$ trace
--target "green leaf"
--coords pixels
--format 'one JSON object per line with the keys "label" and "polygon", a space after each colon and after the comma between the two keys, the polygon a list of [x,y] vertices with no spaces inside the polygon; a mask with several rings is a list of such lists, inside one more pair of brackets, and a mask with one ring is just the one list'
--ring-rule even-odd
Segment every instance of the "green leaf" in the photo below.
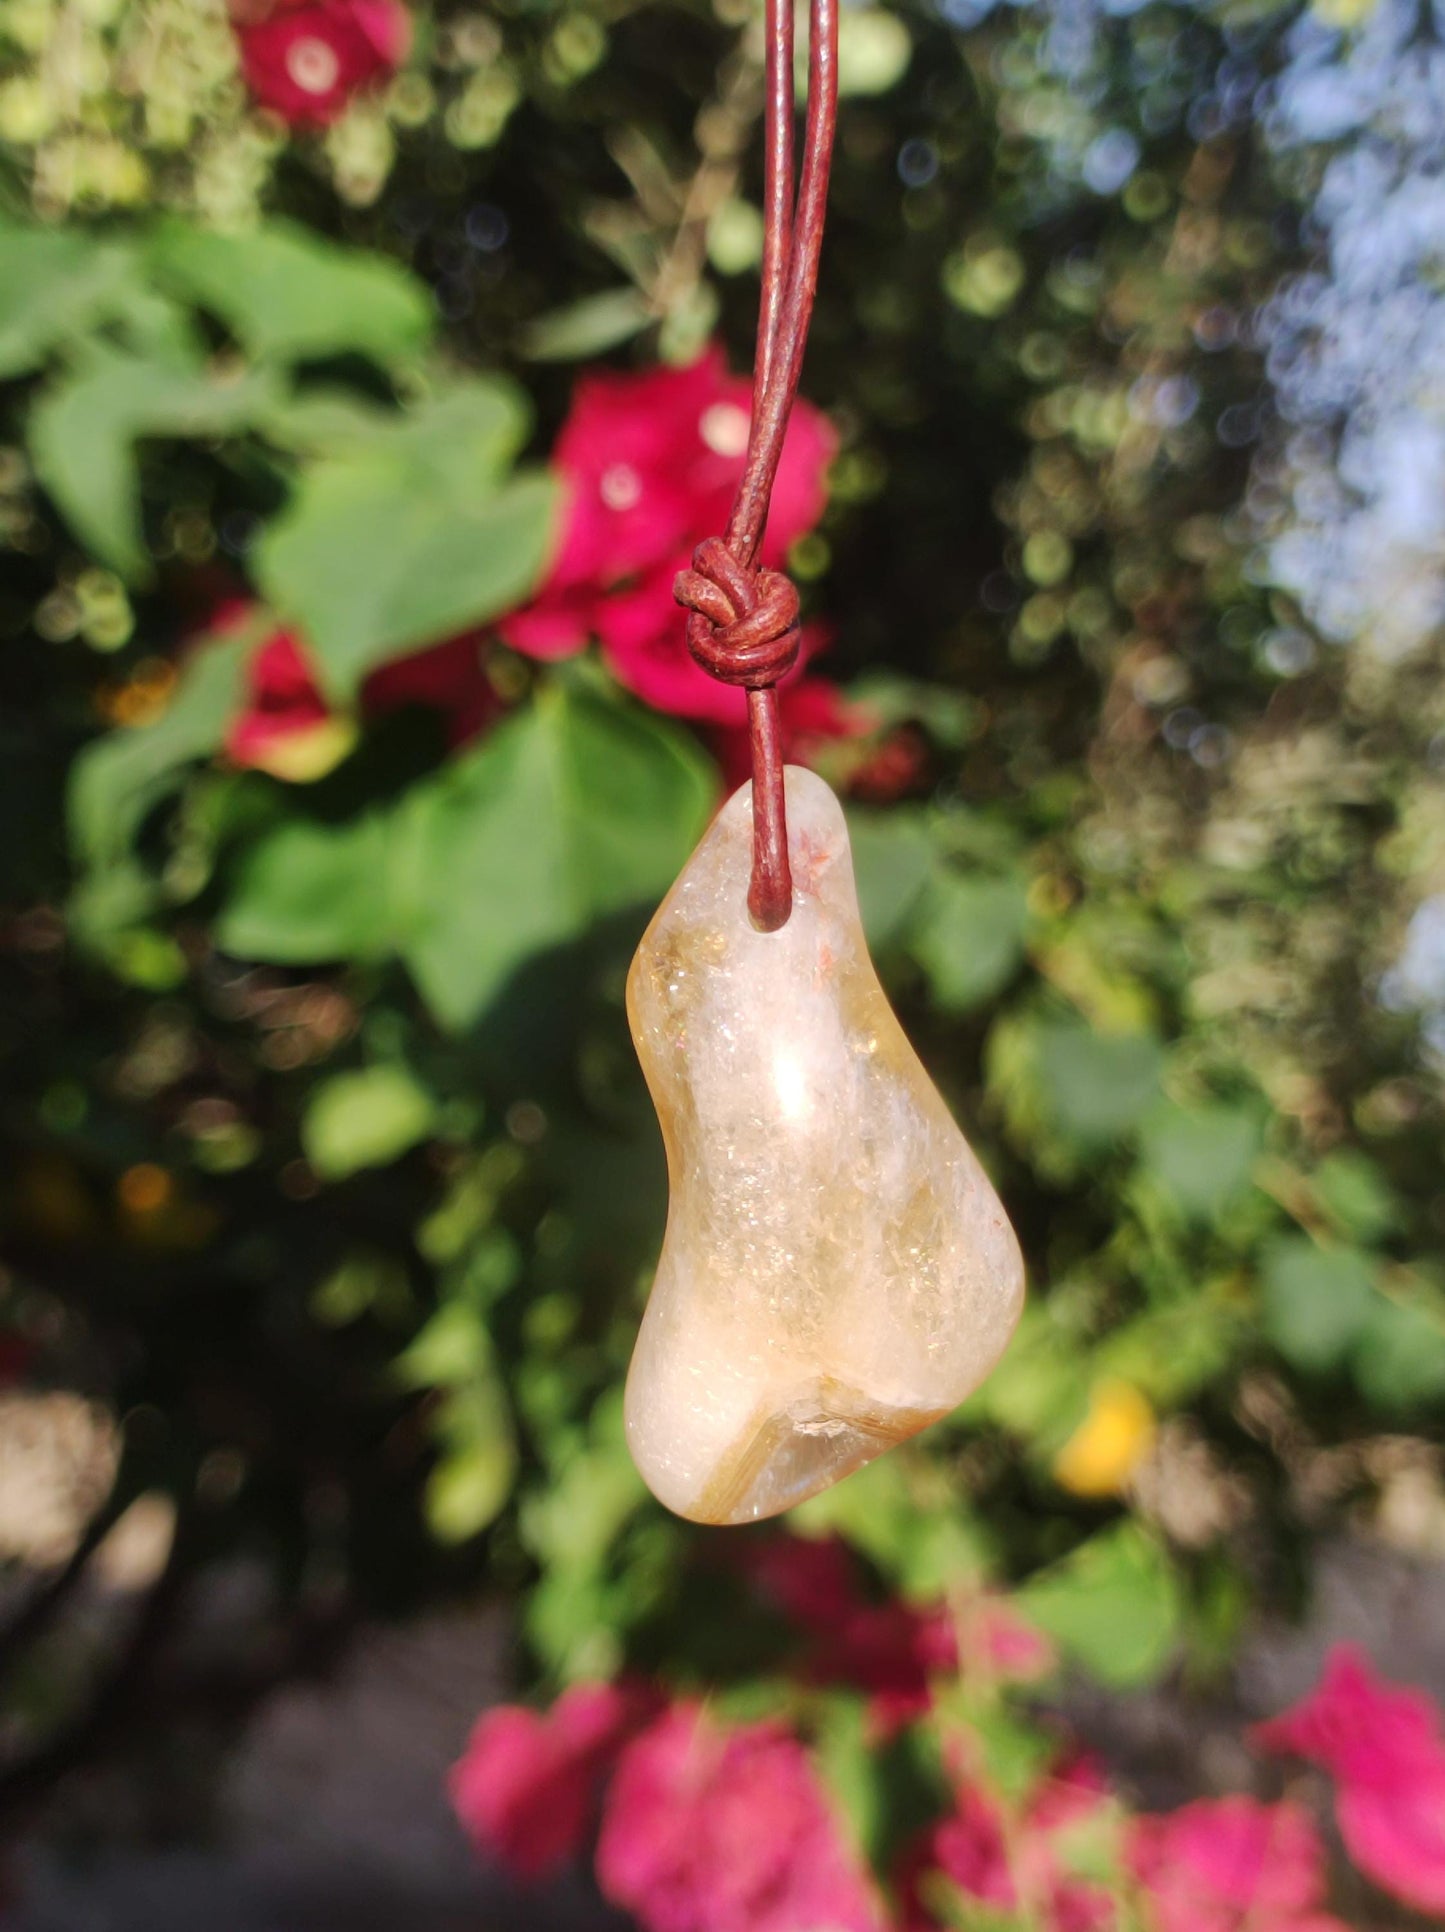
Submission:
{"label": "green leaf", "polygon": [[961,1699],[963,1714],[989,1786],[1013,1803],[1020,1803],[1035,1789],[1057,1757],[1057,1740],[1039,1726],[1033,1715],[999,1701]]}
{"label": "green leaf", "polygon": [[647,1499],[646,1489],[622,1443],[592,1445],[569,1458],[548,1487],[529,1496],[522,1511],[521,1530],[527,1549],[550,1567],[583,1574],[602,1568],[628,1520]]}
{"label": "green leaf", "polygon": [[67,900],[67,923],[81,944],[99,957],[110,960],[119,941],[130,937],[155,910],[161,895],[156,878],[133,857],[121,857],[101,867],[81,874]]}
{"label": "green leaf", "polygon": [[509,1140],[489,1146],[454,1175],[440,1200],[414,1232],[418,1251],[436,1267],[458,1260],[486,1238],[501,1232],[491,1227],[502,1194],[517,1177],[522,1161],[520,1150]]}
{"label": "green leaf", "polygon": [[225,382],[168,361],[151,360],[92,344],[75,373],[50,385],[32,407],[29,422],[29,447],[35,471],[78,537],[96,556],[133,580],[148,580],[152,567],[142,539],[135,443],[143,437],[200,438],[232,433],[264,414],[275,394],[271,379],[258,372]]}
{"label": "green leaf", "polygon": [[1052,1454],[1082,1419],[1087,1403],[1087,1379],[1080,1369],[1081,1338],[1054,1319],[1050,1303],[1026,1305],[1013,1339],[992,1373],[969,1398],[966,1414],[995,1423]]}
{"label": "green leaf", "polygon": [[222,951],[284,965],[316,964],[352,958],[375,959],[390,951],[393,926],[390,873],[393,845],[392,820],[380,810],[339,826],[300,822],[287,824],[261,839],[242,861],[231,894],[217,921],[216,940]]}
{"label": "green leaf", "polygon": [[1263,1324],[1266,1335],[1294,1367],[1323,1373],[1338,1366],[1363,1334],[1374,1309],[1373,1264],[1368,1256],[1351,1248],[1321,1248],[1305,1236],[1287,1236],[1271,1244],[1262,1259]]}
{"label": "green leaf", "polygon": [[1243,1316],[1232,1295],[1204,1284],[1193,1287],[1186,1300],[1168,1307],[1142,1312],[1111,1332],[1095,1349],[1093,1359],[1094,1372],[1133,1384],[1158,1408],[1179,1405],[1220,1380],[1246,1332]]}
{"label": "green leaf", "polygon": [[54,349],[81,336],[109,316],[136,287],[133,252],[121,244],[99,241],[76,229],[51,229],[0,222],[0,379],[8,379],[39,367]]}
{"label": "green leaf", "polygon": [[875,1855],[885,1842],[886,1796],[879,1774],[879,1743],[866,1698],[846,1692],[829,1695],[822,1703],[813,1744],[828,1792],[842,1815],[852,1843]]}
{"label": "green leaf", "polygon": [[479,1311],[468,1302],[455,1299],[444,1302],[419,1331],[394,1365],[402,1384],[413,1389],[463,1387],[491,1374],[493,1359],[490,1338]]}
{"label": "green leaf", "polygon": [[399,933],[400,950],[435,1014],[449,1026],[473,1022],[519,964],[536,952],[574,937],[602,915],[653,898],[670,883],[705,824],[716,791],[713,772],[691,740],[632,706],[554,686],[448,769],[413,826],[410,864],[416,878],[432,886]]}
{"label": "green leaf", "polygon": [[854,808],[847,815],[860,908],[870,948],[877,953],[895,938],[918,900],[935,865],[935,848],[921,814],[903,809],[877,811]]}
{"label": "green leaf", "polygon": [[937,1600],[986,1568],[987,1548],[976,1521],[967,1514],[944,1471],[906,1454],[879,1458],[857,1472],[857,1477],[810,1498],[789,1512],[789,1526],[806,1537],[839,1534],[864,1555],[902,1592],[919,1601]]}
{"label": "green leaf", "polygon": [[428,289],[402,266],[372,252],[342,248],[301,227],[274,221],[247,233],[223,234],[177,222],[166,223],[149,245],[148,263],[159,280],[219,317],[253,356],[293,360],[356,352],[386,363],[415,354],[427,344],[434,327],[434,309]]}
{"label": "green leaf", "polygon": [[510,1438],[499,1432],[489,1439],[473,1441],[447,1453],[432,1471],[426,1486],[425,1503],[428,1524],[438,1541],[449,1544],[464,1542],[487,1528],[505,1505],[516,1475],[516,1453]]}
{"label": "green leaf", "polygon": [[977,703],[956,689],[922,680],[909,678],[890,670],[876,668],[867,671],[849,684],[849,696],[876,718],[880,726],[918,721],[938,744],[954,749],[962,749],[978,731],[979,709]]}
{"label": "green leaf", "polygon": [[245,666],[258,632],[250,626],[194,647],[168,709],[153,724],[115,730],[85,747],[72,764],[67,812],[72,849],[79,864],[93,871],[112,870],[124,859],[145,816],[167,792],[186,763],[211,755],[222,743],[228,723],[240,707]]}
{"label": "green leaf", "polygon": [[328,454],[351,445],[395,435],[399,424],[410,419],[398,418],[395,412],[346,389],[317,384],[305,386],[284,395],[261,427],[268,440],[284,449],[309,455]]}
{"label": "green leaf", "polygon": [[1352,1364],[1355,1380],[1365,1397],[1380,1409],[1393,1413],[1414,1411],[1423,1406],[1445,1402],[1445,1320],[1438,1308],[1433,1312],[1417,1303],[1398,1301],[1378,1293],[1355,1341]]}
{"label": "green leaf", "polygon": [[505,1505],[516,1477],[517,1457],[510,1416],[499,1386],[490,1375],[473,1385],[450,1391],[436,1413],[434,1427],[445,1447],[426,1485],[425,1504],[428,1523],[439,1542],[460,1543],[486,1529]]}
{"label": "green leaf", "polygon": [[635,288],[623,287],[598,293],[536,318],[524,333],[522,349],[525,356],[538,361],[580,360],[598,355],[635,336],[657,317],[644,296]]}
{"label": "green leaf", "polygon": [[1098,1034],[1072,1021],[1042,1025],[1035,1046],[1046,1107],[1058,1128],[1075,1141],[1090,1145],[1108,1142],[1132,1132],[1156,1098],[1165,1055],[1158,1041],[1148,1034]]}
{"label": "green leaf", "polygon": [[1022,1616],[1052,1636],[1075,1661],[1106,1686],[1123,1689],[1151,1684],[1163,1674],[1177,1645],[1183,1618],[1183,1592],[1165,1553],[1144,1529],[1127,1521],[1100,1532],[1064,1560],[1020,1587],[1012,1601]]}
{"label": "green leaf", "polygon": [[154,288],[137,282],[124,285],[119,292],[107,325],[129,351],[144,360],[166,364],[182,371],[193,371],[203,366],[208,347],[193,312]]}
{"label": "green leaf", "polygon": [[328,1275],[315,1286],[307,1306],[315,1319],[328,1327],[344,1327],[372,1313],[390,1326],[405,1322],[413,1309],[412,1295],[406,1267],[398,1257],[365,1247],[351,1249]]}
{"label": "green leaf", "polygon": [[305,470],[289,506],[264,532],[254,552],[256,574],[269,600],[306,631],[332,694],[345,699],[376,664],[496,616],[521,601],[539,578],[552,544],[558,497],[552,478],[532,473],[498,486],[498,476],[526,427],[516,393],[504,385],[479,381],[464,385],[386,431],[345,443]]}
{"label": "green leaf", "polygon": [[947,869],[933,877],[911,938],[911,949],[928,977],[936,1000],[945,1011],[967,1011],[998,993],[1015,973],[1023,957],[1023,940],[1028,918],[1025,881],[1020,877],[965,876]]}
{"label": "green leaf", "polygon": [[416,787],[390,812],[376,811],[347,825],[292,822],[263,837],[242,862],[216,932],[225,951],[285,965],[400,955],[438,1019],[457,1028],[474,1022],[512,973],[536,952],[575,938],[601,916],[654,898],[670,883],[705,824],[715,793],[714,773],[692,739],[632,705],[554,684],[480,743]]}
{"label": "green leaf", "polygon": [[401,1065],[379,1065],[335,1075],[314,1089],[300,1129],[303,1148],[313,1168],[327,1179],[339,1179],[363,1168],[386,1166],[433,1131],[437,1113],[433,1098]]}
{"label": "green leaf", "polygon": [[504,477],[530,429],[530,412],[525,394],[515,384],[497,377],[476,377],[454,383],[402,412],[378,412],[360,454],[379,459],[387,458],[413,467],[430,486],[487,492]]}
{"label": "green leaf", "polygon": [[1370,1246],[1380,1241],[1401,1225],[1406,1211],[1384,1177],[1377,1163],[1361,1152],[1346,1147],[1326,1156],[1310,1176],[1316,1202],[1344,1238]]}
{"label": "green leaf", "polygon": [[1147,1114],[1141,1130],[1141,1158],[1150,1177],[1186,1217],[1206,1222],[1224,1211],[1246,1191],[1263,1141],[1263,1120],[1255,1109],[1214,1103],[1187,1109],[1162,1101]]}

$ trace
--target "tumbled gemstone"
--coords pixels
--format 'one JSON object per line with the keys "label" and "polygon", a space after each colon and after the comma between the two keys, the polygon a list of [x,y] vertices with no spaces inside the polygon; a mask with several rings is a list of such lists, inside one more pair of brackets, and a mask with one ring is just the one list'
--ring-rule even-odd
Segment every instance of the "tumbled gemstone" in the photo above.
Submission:
{"label": "tumbled gemstone", "polygon": [[671,1192],[665,1239],[626,1385],[626,1430],[636,1465],[658,1498],[677,1513],[704,1523],[738,1523],[772,1515],[822,1489],[955,1408],[996,1363],[1017,1321],[1023,1296],[1022,1255],[995,1191],[905,1037],[875,975],[861,927],[846,823],[836,796],[816,774],[789,766],[786,784],[794,911],[780,932],[757,932],[746,909],[751,852],[751,788],[742,788],[721,811],[652,921],[631,967],[627,992],[632,1032],[664,1134]]}

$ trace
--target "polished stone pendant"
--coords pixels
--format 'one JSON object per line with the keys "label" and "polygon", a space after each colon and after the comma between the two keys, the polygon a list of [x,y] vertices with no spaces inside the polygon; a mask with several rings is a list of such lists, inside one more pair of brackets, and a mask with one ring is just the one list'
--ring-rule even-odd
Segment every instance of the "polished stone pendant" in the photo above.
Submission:
{"label": "polished stone pendant", "polygon": [[812,772],[789,766],[785,791],[795,900],[788,924],[770,935],[753,928],[746,905],[751,857],[750,787],[726,804],[653,919],[632,965],[626,994],[632,1032],[663,1130],[672,1193],[663,1249],[629,1372],[625,1407],[628,1442],[638,1468],[657,1497],[678,1514],[710,1524],[739,1523],[773,1515],[819,1491],[955,1408],[996,1363],[1018,1319],[1023,1293],[1022,1255],[997,1195],[908,1042],[877,980],[862,933],[844,815],[831,789]]}

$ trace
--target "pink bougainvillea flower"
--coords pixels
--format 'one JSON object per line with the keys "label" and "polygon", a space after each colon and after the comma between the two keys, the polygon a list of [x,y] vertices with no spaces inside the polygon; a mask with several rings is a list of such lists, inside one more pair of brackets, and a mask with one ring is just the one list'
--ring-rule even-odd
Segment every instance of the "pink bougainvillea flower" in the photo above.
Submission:
{"label": "pink bougainvillea flower", "polygon": [[976,1787],[966,1784],[957,1791],[954,1811],[923,1834],[904,1861],[899,1881],[906,1932],[930,1932],[938,1922],[926,1903],[939,1892],[937,1873],[972,1899],[1008,1910],[1017,1908],[1018,1892],[1009,1868],[1002,1817],[996,1806]]}
{"label": "pink bougainvillea flower", "polygon": [[847,1684],[870,1693],[870,1722],[875,1736],[887,1738],[930,1707],[932,1679],[957,1672],[958,1652],[953,1620],[938,1606],[922,1611],[902,1602],[872,1603],[862,1594],[857,1563],[841,1538],[774,1537],[751,1554],[749,1566],[754,1585],[808,1633],[811,1640],[803,1669],[814,1682]]}
{"label": "pink bougainvillea flower", "polygon": [[[900,1876],[905,1932],[933,1932],[941,1920],[930,1904],[950,1888],[1005,1913],[1023,1912],[1043,1932],[1101,1932],[1115,1922],[1115,1904],[1107,1889],[1069,1872],[1064,1854],[1063,1837],[1098,1813],[1108,1797],[1094,1760],[1078,1755],[1062,1761],[1040,1785],[1022,1812],[1011,1820],[998,1803],[975,1783],[964,1781],[957,1791],[954,1812],[924,1833],[906,1859]],[[954,1922],[945,1904],[941,1923]]]}
{"label": "pink bougainvillea flower", "polygon": [[[314,780],[328,773],[356,743],[356,720],[328,704],[305,643],[292,631],[276,628],[263,635],[246,666],[244,706],[228,727],[224,748],[232,763],[294,782]],[[433,710],[445,720],[448,743],[455,748],[481,733],[501,711],[500,700],[485,671],[485,642],[478,633],[467,633],[381,666],[367,677],[360,693],[360,711],[376,717],[411,705]],[[260,606],[231,599],[217,608],[205,630],[209,636],[227,636],[262,617]]]}
{"label": "pink bougainvillea flower", "polygon": [[1445,1734],[1440,1711],[1425,1691],[1393,1684],[1376,1673],[1364,1652],[1344,1643],[1331,1650],[1318,1686],[1306,1698],[1276,1719],[1255,1728],[1254,1740],[1267,1750],[1297,1755],[1325,1769],[1334,1781],[1336,1815],[1343,1843],[1356,1865],[1387,1892],[1426,1913],[1445,1913]]}
{"label": "pink bougainvillea flower", "polygon": [[517,1879],[531,1881],[556,1870],[579,1851],[595,1820],[600,1787],[625,1740],[656,1707],[647,1692],[619,1685],[590,1684],[571,1687],[546,1714],[518,1706],[500,1706],[484,1714],[473,1730],[463,1755],[449,1775],[448,1788],[453,1808],[470,1838]]}
{"label": "pink bougainvillea flower", "polygon": [[870,1602],[861,1592],[857,1562],[842,1539],[777,1536],[751,1551],[747,1564],[754,1585],[812,1637],[805,1673],[816,1682],[848,1684],[870,1693],[870,1720],[875,1737],[887,1738],[930,1708],[934,1681],[961,1674],[979,1683],[1028,1682],[1050,1669],[1055,1657],[1047,1638],[1018,1619],[999,1599],[980,1591],[956,1608]]}
{"label": "pink bougainvillea flower", "polygon": [[880,1926],[878,1907],[860,1866],[848,1849],[799,1740],[778,1725],[763,1723],[727,1729],[713,1723],[693,1704],[677,1704],[625,1747],[608,1791],[597,1853],[598,1880],[608,1900],[632,1913],[646,1932],[875,1932]]}
{"label": "pink bougainvillea flower", "polygon": [[1058,1657],[1050,1638],[1015,1614],[1000,1597],[985,1594],[976,1599],[963,1618],[960,1639],[964,1674],[974,1672],[1002,1685],[1031,1683],[1053,1671]]}
{"label": "pink bougainvillea flower", "polygon": [[[620,682],[654,709],[743,733],[747,717],[746,691],[712,677],[695,662],[685,643],[684,614],[671,600],[672,565],[668,565],[667,597],[670,609],[662,602],[662,583],[648,580],[610,596],[597,609],[595,626],[607,664]],[[814,722],[813,735],[843,736],[862,727],[862,713],[856,720],[835,686],[805,676],[805,667],[831,640],[819,624],[802,626],[798,659],[778,685],[780,698],[806,685],[810,688],[793,716],[804,732]]]}
{"label": "pink bougainvillea flower", "polygon": [[785,1533],[771,1535],[761,1542],[741,1545],[739,1551],[743,1568],[756,1590],[789,1618],[809,1629],[825,1628],[852,1611],[859,1599],[858,1565],[848,1545],[838,1536],[809,1537]]}
{"label": "pink bougainvillea flower", "polygon": [[276,0],[269,6],[238,0],[233,13],[243,76],[254,99],[294,127],[325,127],[338,118],[358,91],[390,77],[405,58],[411,42],[411,17],[399,0]]}
{"label": "pink bougainvillea flower", "polygon": [[[745,708],[740,694],[717,684],[691,662],[683,638],[683,616],[673,598],[673,581],[703,537],[722,534],[744,463],[750,415],[750,383],[728,374],[722,348],[714,346],[688,368],[595,374],[580,381],[553,456],[566,488],[567,508],[558,555],[538,597],[499,626],[508,643],[530,656],[551,659],[575,653],[595,636],[618,679],[655,707],[691,717],[736,723]],[[801,400],[794,409],[777,476],[760,561],[773,566],[819,518],[825,501],[824,478],[836,441],[823,414]]]}
{"label": "pink bougainvillea flower", "polygon": [[1344,1927],[1322,1909],[1326,1887],[1325,1852],[1314,1823],[1304,1810],[1288,1801],[1270,1805],[1241,1795],[1192,1803],[1170,1814],[1133,1818],[1126,1837],[1126,1863],[1148,1899],[1149,1915],[1158,1932],[1344,1932]]}
{"label": "pink bougainvillea flower", "polygon": [[[259,769],[290,782],[314,780],[334,768],[356,740],[353,721],[332,712],[320,690],[300,640],[290,631],[276,630],[259,643],[246,668],[246,704],[227,729],[224,748],[233,764]],[[225,616],[212,629],[230,629],[250,615],[243,606],[232,616]]]}
{"label": "pink bougainvillea flower", "polygon": [[869,1693],[869,1720],[875,1738],[888,1739],[931,1707],[933,1681],[958,1674],[958,1642],[952,1617],[940,1606],[922,1609],[900,1602],[858,1605],[832,1632],[820,1633],[812,1671],[820,1681],[849,1684]]}
{"label": "pink bougainvillea flower", "polygon": [[444,716],[448,743],[455,748],[482,734],[501,712],[501,701],[486,671],[484,638],[478,632],[468,632],[379,667],[366,678],[361,691],[362,708],[368,715],[379,716],[411,705],[432,710]]}

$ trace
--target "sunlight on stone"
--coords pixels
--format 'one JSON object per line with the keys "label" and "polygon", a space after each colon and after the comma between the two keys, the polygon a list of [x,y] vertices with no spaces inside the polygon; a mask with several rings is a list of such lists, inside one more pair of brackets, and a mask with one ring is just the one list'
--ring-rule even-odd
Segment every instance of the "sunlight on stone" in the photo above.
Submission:
{"label": "sunlight on stone", "polygon": [[628,978],[628,1016],[666,1140],[672,1196],[663,1250],[630,1370],[625,1403],[628,1440],[639,1469],[661,1502],[693,1520],[732,1524],[772,1515],[817,1492],[956,1407],[996,1363],[1018,1318],[1023,1292],[1022,1256],[997,1196],[905,1037],[880,987],[863,939],[843,810],[821,778],[789,766],[786,791],[796,903],[781,933],[757,933],[746,912],[751,826],[750,787],[733,796],[694,854],[646,933]]}

